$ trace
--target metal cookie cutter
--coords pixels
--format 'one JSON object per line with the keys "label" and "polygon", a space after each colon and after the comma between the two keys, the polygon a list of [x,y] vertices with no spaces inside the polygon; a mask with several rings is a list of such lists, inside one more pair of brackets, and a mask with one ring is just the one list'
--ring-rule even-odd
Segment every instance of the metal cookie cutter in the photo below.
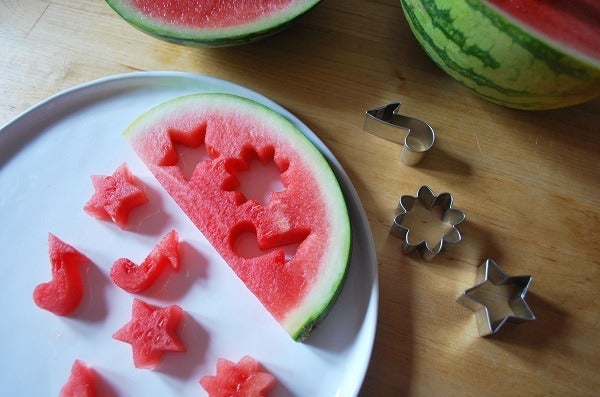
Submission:
{"label": "metal cookie cutter", "polygon": [[462,295],[457,298],[457,302],[475,312],[480,337],[493,334],[500,330],[503,325],[508,322],[514,323],[535,320],[535,316],[525,301],[525,297],[533,278],[529,275],[509,276],[491,259],[487,259],[485,263],[477,269],[478,284],[466,290]]}
{"label": "metal cookie cutter", "polygon": [[392,103],[385,106],[366,111],[365,121],[363,128],[367,132],[384,139],[399,143],[403,145],[400,157],[402,162],[408,165],[416,165],[422,160],[426,152],[434,145],[435,135],[433,128],[426,122],[420,119],[402,115],[398,113],[401,103]]}
{"label": "metal cookie cutter", "polygon": [[[462,211],[452,208],[453,198],[451,194],[445,192],[436,197],[428,186],[422,186],[418,191],[417,196],[402,195],[400,199],[397,211],[391,231],[392,235],[404,239],[402,250],[405,255],[417,249],[424,260],[429,261],[438,254],[446,243],[451,244],[458,243],[461,239],[461,235],[456,226],[465,220],[465,215]],[[438,236],[441,236],[432,247],[429,242],[424,239],[416,241],[412,241],[412,231],[404,222],[407,214],[413,210],[417,200],[426,210],[430,211],[435,207],[439,207],[442,212],[441,217],[437,223],[431,226]]]}

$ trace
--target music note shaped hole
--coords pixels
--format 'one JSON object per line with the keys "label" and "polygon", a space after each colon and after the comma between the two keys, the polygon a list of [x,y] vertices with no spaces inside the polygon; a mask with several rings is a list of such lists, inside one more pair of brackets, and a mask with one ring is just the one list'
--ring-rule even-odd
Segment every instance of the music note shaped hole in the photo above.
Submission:
{"label": "music note shaped hole", "polygon": [[276,236],[271,236],[270,241],[263,242],[262,247],[259,243],[255,227],[248,223],[238,224],[233,230],[231,235],[233,251],[238,255],[244,258],[249,259],[255,258],[269,254],[275,251],[282,250],[284,254],[285,262],[290,261],[295,255],[302,242],[307,238],[310,233],[310,229],[306,228],[291,230]]}

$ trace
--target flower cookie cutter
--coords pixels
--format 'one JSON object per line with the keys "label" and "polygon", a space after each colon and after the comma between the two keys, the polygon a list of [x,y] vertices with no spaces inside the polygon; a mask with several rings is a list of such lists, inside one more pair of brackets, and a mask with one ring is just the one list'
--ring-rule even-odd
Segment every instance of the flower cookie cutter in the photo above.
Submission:
{"label": "flower cookie cutter", "polygon": [[426,122],[420,119],[399,114],[401,103],[392,103],[385,106],[366,111],[365,119],[363,129],[367,132],[384,139],[399,143],[403,145],[400,157],[401,161],[406,164],[412,166],[418,164],[433,145],[435,140],[435,134],[433,128]]}
{"label": "flower cookie cutter", "polygon": [[475,312],[480,337],[490,335],[499,331],[505,323],[521,323],[527,321],[535,320],[535,316],[525,301],[525,296],[532,282],[532,276],[528,275],[512,276],[507,275],[498,264],[491,259],[487,259],[477,270],[477,284],[467,290],[457,298],[457,302]]}
{"label": "flower cookie cutter", "polygon": [[[465,220],[465,215],[462,211],[452,208],[453,198],[450,193],[442,193],[437,197],[428,186],[422,186],[418,191],[416,196],[405,195],[401,196],[391,230],[391,234],[404,240],[402,248],[403,253],[408,254],[415,250],[419,252],[423,259],[429,261],[439,253],[446,244],[454,244],[460,242],[462,238],[456,226]],[[408,214],[414,210],[416,202],[427,210],[431,212],[434,207],[439,207],[441,210],[441,217],[435,224],[430,226],[437,236],[433,245],[428,240],[419,238],[414,242],[412,236],[414,229],[405,223]]]}

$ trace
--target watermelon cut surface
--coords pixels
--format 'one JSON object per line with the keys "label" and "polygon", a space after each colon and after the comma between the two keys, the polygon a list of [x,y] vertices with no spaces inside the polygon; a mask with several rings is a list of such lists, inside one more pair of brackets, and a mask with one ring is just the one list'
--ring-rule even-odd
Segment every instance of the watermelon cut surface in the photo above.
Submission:
{"label": "watermelon cut surface", "polygon": [[89,262],[89,259],[75,248],[61,240],[50,232],[48,236],[49,255],[52,277],[51,281],[40,284],[36,286],[33,292],[33,299],[37,306],[58,315],[67,315],[77,308],[81,301],[83,294],[82,282],[80,272],[80,265]]}
{"label": "watermelon cut surface", "polygon": [[86,363],[80,360],[75,360],[72,366],[70,375],[67,382],[60,391],[59,397],[96,397],[95,380],[95,371],[86,365]]}
{"label": "watermelon cut surface", "polygon": [[[134,149],[161,184],[210,242],[246,286],[294,339],[301,340],[328,311],[341,289],[349,260],[351,239],[349,218],[343,194],[332,170],[323,156],[297,128],[281,115],[251,100],[227,94],[197,94],[174,99],[151,109],[132,124],[125,133]],[[274,163],[280,171],[284,190],[271,192],[265,205],[240,193],[238,174],[248,168],[253,159],[259,159],[263,164]],[[179,166],[176,146],[181,144],[207,151],[210,157],[198,163],[192,175],[186,179]],[[246,234],[254,235],[261,255],[246,255],[236,248],[239,239]],[[291,246],[295,248],[291,254],[285,250]]]}
{"label": "watermelon cut surface", "polygon": [[208,392],[209,397],[266,397],[269,391],[275,386],[276,380],[274,376],[264,370],[259,362],[250,356],[245,356],[236,363],[223,358],[217,360],[216,375],[208,375],[201,378],[200,383],[204,389]]}
{"label": "watermelon cut surface", "polygon": [[600,3],[592,0],[563,1],[511,0],[401,0],[405,16],[414,35],[425,51],[438,66],[459,82],[483,98],[504,106],[528,110],[537,110],[559,108],[578,104],[600,96]]}
{"label": "watermelon cut surface", "polygon": [[132,348],[135,368],[153,369],[158,365],[164,353],[169,352],[185,352],[186,348],[178,336],[178,328],[184,312],[179,306],[173,305],[163,308],[155,306],[136,298],[133,303],[131,321],[112,335],[114,339],[130,344]]}
{"label": "watermelon cut surface", "polygon": [[150,287],[156,280],[166,267],[171,266],[174,271],[178,271],[180,267],[179,240],[179,235],[175,230],[171,230],[156,246],[139,266],[127,258],[118,259],[113,265],[110,271],[110,276],[114,283],[124,290],[133,293],[138,293],[143,291]]}
{"label": "watermelon cut surface", "polygon": [[292,24],[301,16],[318,4],[321,0],[264,0],[248,1],[218,0],[214,1],[194,0],[106,0],[109,5],[126,21],[140,30],[155,37],[180,44],[215,47],[238,45],[258,40],[282,30]]}
{"label": "watermelon cut surface", "polygon": [[114,173],[110,176],[100,175],[92,175],[91,178],[95,191],[93,195],[84,207],[84,211],[95,218],[111,220],[122,229],[126,229],[130,213],[134,208],[149,202],[145,192],[129,169],[126,162],[116,169]]}

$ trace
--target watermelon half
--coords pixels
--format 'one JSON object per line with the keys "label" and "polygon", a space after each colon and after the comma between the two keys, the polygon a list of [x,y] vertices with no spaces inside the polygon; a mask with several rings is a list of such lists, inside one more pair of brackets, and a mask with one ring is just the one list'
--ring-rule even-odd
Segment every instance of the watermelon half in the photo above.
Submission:
{"label": "watermelon half", "polygon": [[587,101],[600,96],[600,2],[593,0],[548,1],[528,0],[401,0],[405,16],[413,33],[428,55],[448,74],[480,96],[498,104],[514,108],[535,110],[566,107]]}
{"label": "watermelon half", "polygon": [[[290,121],[267,107],[242,97],[217,93],[189,95],[171,100],[147,111],[124,132],[133,148],[160,183],[205,236],[252,293],[295,340],[302,340],[328,311],[341,289],[350,257],[351,234],[349,217],[344,197],[335,175],[324,157]],[[264,164],[274,163],[280,173],[283,190],[270,192],[267,202],[245,197],[240,188],[240,175],[249,169],[254,159]],[[203,151],[209,155],[196,165],[191,176],[184,175],[180,167],[177,147],[181,145]],[[253,234],[259,249],[258,255],[245,255],[237,245],[240,237]]]}
{"label": "watermelon half", "polygon": [[227,0],[106,0],[109,5],[124,19],[133,26],[154,37],[179,44],[212,47],[231,46],[255,41],[278,32],[286,28],[319,3],[321,0],[257,0],[253,1]]}

